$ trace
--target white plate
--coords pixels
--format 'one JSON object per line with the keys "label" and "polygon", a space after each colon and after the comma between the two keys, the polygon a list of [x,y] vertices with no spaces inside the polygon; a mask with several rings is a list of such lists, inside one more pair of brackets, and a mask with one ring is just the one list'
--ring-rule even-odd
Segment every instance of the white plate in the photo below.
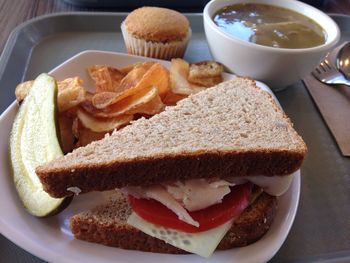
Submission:
{"label": "white plate", "polygon": [[[157,262],[187,262],[196,263],[209,261],[195,255],[177,255],[159,254],[125,250],[103,246],[74,239],[69,229],[69,220],[70,216],[104,201],[109,193],[91,193],[75,197],[70,206],[58,215],[45,219],[35,218],[26,212],[17,196],[11,177],[8,154],[8,147],[9,135],[14,118],[17,111],[17,104],[13,103],[0,117],[0,150],[1,154],[0,183],[0,191],[1,195],[0,202],[1,211],[0,216],[0,233],[27,251],[49,262],[82,262],[86,263],[95,262],[134,262],[138,263]],[[279,198],[279,206],[277,214],[271,228],[265,236],[254,244],[241,248],[215,252],[209,262],[238,262],[242,263],[265,262],[274,256],[284,241],[292,225],[298,205],[300,190],[300,172],[297,171],[290,188],[286,194]],[[50,74],[59,79],[80,75],[84,79],[85,83],[89,82],[85,67],[96,64],[106,64],[118,67],[124,66],[138,61],[149,60],[148,58],[132,56],[124,54],[96,51],[87,51],[77,55],[51,71]],[[272,92],[266,85],[258,82],[258,86],[267,91]],[[225,79],[233,78],[233,75],[225,74]],[[169,61],[160,61],[168,67]]]}

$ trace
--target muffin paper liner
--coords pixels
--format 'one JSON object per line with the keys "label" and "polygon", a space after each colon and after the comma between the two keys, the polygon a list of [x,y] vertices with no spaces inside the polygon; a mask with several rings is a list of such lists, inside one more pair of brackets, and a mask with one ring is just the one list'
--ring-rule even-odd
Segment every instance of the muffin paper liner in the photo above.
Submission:
{"label": "muffin paper liner", "polygon": [[186,37],[183,41],[171,41],[166,43],[151,41],[147,41],[143,39],[139,39],[134,37],[128,33],[123,22],[122,22],[121,29],[126,47],[129,54],[169,60],[173,58],[181,58],[183,57],[189,40],[191,36],[191,28]]}

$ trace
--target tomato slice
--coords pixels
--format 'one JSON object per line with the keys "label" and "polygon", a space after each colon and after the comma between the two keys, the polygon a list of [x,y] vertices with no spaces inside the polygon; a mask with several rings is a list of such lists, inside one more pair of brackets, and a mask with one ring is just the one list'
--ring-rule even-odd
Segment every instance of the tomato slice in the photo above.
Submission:
{"label": "tomato slice", "polygon": [[158,225],[183,231],[184,232],[192,233],[205,231],[218,226],[240,215],[249,204],[249,201],[252,189],[252,183],[247,183],[237,186],[231,187],[231,192],[224,197],[222,203],[216,204],[201,210],[190,212],[189,213],[194,220],[199,222],[200,226],[196,227],[185,222],[179,219],[175,213],[159,202],[152,199],[138,199],[130,195],[129,196],[129,201],[135,213],[148,222]]}

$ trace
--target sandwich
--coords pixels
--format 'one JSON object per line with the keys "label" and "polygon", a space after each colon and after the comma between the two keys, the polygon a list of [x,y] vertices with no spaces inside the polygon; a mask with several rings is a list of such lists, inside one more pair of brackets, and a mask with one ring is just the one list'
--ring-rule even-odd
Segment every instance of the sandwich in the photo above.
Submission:
{"label": "sandwich", "polygon": [[182,253],[186,251],[209,257],[217,247],[223,249],[247,245],[261,238],[271,226],[277,207],[277,197],[287,191],[295,172],[300,168],[307,150],[306,145],[294,129],[291,122],[274,100],[271,95],[257,87],[253,80],[237,77],[184,99],[174,106],[148,119],[142,118],[102,139],[75,150],[71,153],[38,167],[36,172],[43,185],[45,191],[54,197],[62,197],[80,193],[118,189],[109,203],[74,216],[71,220],[71,229],[76,238],[121,248],[164,253]]}

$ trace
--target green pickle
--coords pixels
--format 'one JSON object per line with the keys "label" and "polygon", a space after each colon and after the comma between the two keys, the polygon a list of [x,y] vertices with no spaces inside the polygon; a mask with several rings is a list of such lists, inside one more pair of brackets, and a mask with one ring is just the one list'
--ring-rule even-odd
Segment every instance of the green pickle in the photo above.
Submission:
{"label": "green pickle", "polygon": [[72,198],[54,198],[45,192],[41,183],[35,172],[35,168],[39,165],[52,160],[63,155],[59,142],[58,135],[57,106],[57,85],[55,79],[47,74],[43,73],[36,78],[31,89],[19,108],[12,127],[10,138],[10,156],[13,178],[15,186],[21,200],[28,212],[37,217],[44,217],[56,214],[67,206]]}

